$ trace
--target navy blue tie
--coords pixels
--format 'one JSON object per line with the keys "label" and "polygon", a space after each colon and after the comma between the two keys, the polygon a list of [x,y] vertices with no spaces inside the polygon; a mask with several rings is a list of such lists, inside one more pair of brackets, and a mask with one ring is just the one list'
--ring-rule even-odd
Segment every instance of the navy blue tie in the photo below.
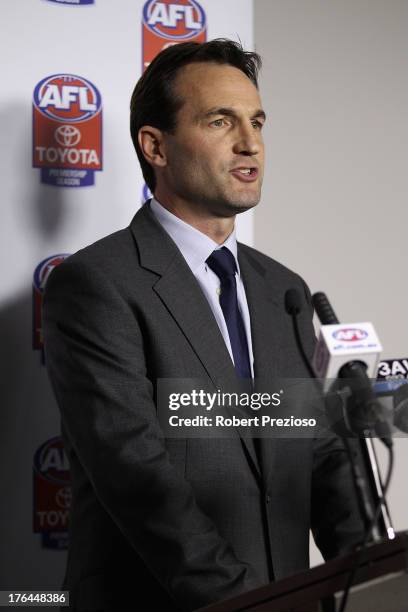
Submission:
{"label": "navy blue tie", "polygon": [[211,269],[219,278],[221,287],[220,303],[227,327],[233,355],[236,373],[239,378],[251,378],[251,372],[246,334],[244,325],[238,305],[236,280],[235,275],[237,269],[234,255],[225,247],[216,250],[207,258],[206,262]]}

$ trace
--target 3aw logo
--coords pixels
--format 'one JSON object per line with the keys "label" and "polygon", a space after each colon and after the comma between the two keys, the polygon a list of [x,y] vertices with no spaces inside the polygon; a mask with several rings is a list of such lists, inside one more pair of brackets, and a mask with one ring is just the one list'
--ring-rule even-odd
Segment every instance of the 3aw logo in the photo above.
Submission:
{"label": "3aw logo", "polygon": [[206,19],[204,11],[198,3],[193,0],[188,0],[177,2],[151,0],[145,4],[143,12],[143,20],[147,27],[154,33],[168,39],[172,39],[176,41],[187,40],[196,36],[205,30],[206,26]]}
{"label": "3aw logo", "polygon": [[143,7],[142,23],[143,65],[143,71],[159,52],[167,47],[185,41],[206,42],[206,15],[200,4],[195,0],[148,0]]}
{"label": "3aw logo", "polygon": [[73,187],[92,185],[94,181],[94,171],[102,170],[102,105],[100,93],[93,83],[86,79],[77,75],[65,74],[56,74],[43,79],[35,86],[33,98],[33,166],[41,168],[41,181],[49,184]]}
{"label": "3aw logo", "polygon": [[357,328],[344,328],[333,332],[333,336],[337,341],[344,342],[352,342],[361,341],[367,338],[369,334],[365,330]]}

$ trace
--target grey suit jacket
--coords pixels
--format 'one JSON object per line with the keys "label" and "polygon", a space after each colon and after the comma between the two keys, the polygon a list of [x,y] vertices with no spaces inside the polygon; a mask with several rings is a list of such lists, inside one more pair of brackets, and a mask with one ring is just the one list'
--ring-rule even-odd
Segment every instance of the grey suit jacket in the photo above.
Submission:
{"label": "grey suit jacket", "polygon": [[[336,555],[360,538],[362,527],[355,503],[345,451],[337,438],[261,440],[262,473],[252,443],[238,434],[230,439],[163,439],[156,416],[156,382],[158,378],[198,378],[213,381],[234,376],[234,368],[220,332],[201,289],[175,244],[153,217],[148,206],[140,208],[129,227],[103,239],[71,256],[49,276],[43,308],[47,367],[62,416],[62,429],[72,475],[73,497],[70,524],[70,546],[65,585],[71,592],[72,610],[193,610],[302,570],[308,566],[309,529],[313,528],[315,538],[326,558]],[[238,254],[250,311],[256,377],[308,376],[295,343],[290,317],[285,313],[283,302],[286,289],[297,287],[305,301],[299,324],[303,341],[310,354],[314,343],[309,292],[300,277],[255,250],[240,244]],[[150,607],[138,605],[139,599],[150,598]]]}

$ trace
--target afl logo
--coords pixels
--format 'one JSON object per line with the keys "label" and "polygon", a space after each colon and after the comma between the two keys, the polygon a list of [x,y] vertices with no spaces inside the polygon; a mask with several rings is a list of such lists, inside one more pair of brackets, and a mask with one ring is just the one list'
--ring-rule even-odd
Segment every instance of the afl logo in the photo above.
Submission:
{"label": "afl logo", "polygon": [[34,106],[40,113],[49,118],[65,123],[77,123],[85,121],[98,114],[101,109],[101,95],[95,86],[87,80],[79,76],[68,74],[57,74],[45,78],[37,84],[34,90]]}
{"label": "afl logo", "polygon": [[33,350],[41,351],[41,360],[44,365],[45,359],[43,338],[42,315],[43,296],[45,287],[50,274],[56,266],[57,266],[69,256],[68,254],[57,254],[45,259],[36,266],[33,277],[32,308],[32,342]]}
{"label": "afl logo", "polygon": [[43,443],[36,452],[34,458],[34,469],[37,474],[44,479],[55,484],[62,485],[66,485],[70,483],[69,463],[63,445],[62,437],[55,437]]}
{"label": "afl logo", "polygon": [[144,23],[149,30],[160,37],[177,41],[183,41],[195,38],[206,29],[206,18],[204,10],[196,0],[181,0],[177,2],[167,0],[150,0],[144,5],[143,14],[143,19]]}
{"label": "afl logo", "polygon": [[48,278],[53,269],[61,263],[70,255],[68,254],[58,254],[47,258],[42,261],[36,268],[34,272],[33,281],[34,289],[41,293],[43,292]]}
{"label": "afl logo", "polygon": [[357,328],[344,328],[333,332],[333,336],[337,341],[346,342],[351,342],[362,341],[368,337],[368,333],[364,330]]}

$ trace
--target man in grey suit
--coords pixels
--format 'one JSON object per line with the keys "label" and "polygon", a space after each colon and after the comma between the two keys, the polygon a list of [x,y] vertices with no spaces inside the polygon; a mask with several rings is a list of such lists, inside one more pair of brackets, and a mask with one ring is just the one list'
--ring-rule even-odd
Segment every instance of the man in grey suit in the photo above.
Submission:
{"label": "man in grey suit", "polygon": [[[308,377],[283,303],[286,290],[296,288],[304,300],[299,320],[301,338],[310,356],[314,343],[310,294],[301,278],[270,258],[235,241],[234,216],[255,206],[260,198],[264,159],[262,129],[265,119],[257,87],[258,56],[229,41],[219,40],[206,43],[185,43],[168,48],[156,57],[136,86],[131,103],[131,133],[146,181],[155,197],[137,212],[129,227],[103,239],[71,256],[53,272],[47,284],[44,307],[45,344],[48,369],[61,412],[63,434],[72,474],[73,499],[70,526],[70,546],[65,585],[70,591],[72,610],[194,610],[307,568],[310,527],[326,559],[351,547],[361,536],[362,527],[354,499],[347,458],[339,440],[333,435],[312,439],[262,439],[257,442],[241,437],[239,430],[229,438],[164,439],[157,418],[157,380],[162,379],[201,379],[215,386],[220,378]],[[221,266],[231,266],[225,281]]]}

